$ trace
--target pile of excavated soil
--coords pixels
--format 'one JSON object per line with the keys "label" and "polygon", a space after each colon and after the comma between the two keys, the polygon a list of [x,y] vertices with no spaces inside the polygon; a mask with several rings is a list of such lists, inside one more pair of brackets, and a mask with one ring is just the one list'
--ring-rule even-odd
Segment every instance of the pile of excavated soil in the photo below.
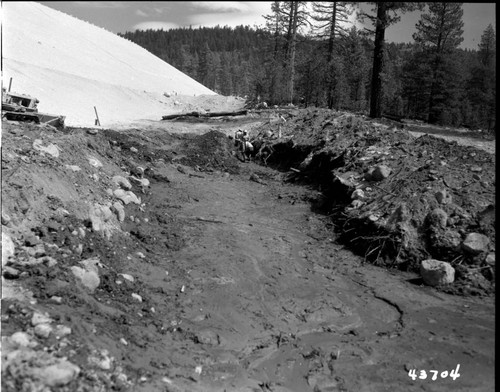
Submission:
{"label": "pile of excavated soil", "polygon": [[[291,175],[290,180],[314,183],[323,194],[315,204],[325,213],[331,216],[341,240],[373,264],[418,271],[423,260],[431,258],[450,263],[455,269],[455,283],[441,288],[451,292],[480,295],[494,292],[495,208],[495,156],[481,149],[425,134],[419,137],[412,136],[402,124],[370,121],[361,116],[324,110],[311,110],[301,112],[293,111],[288,114],[288,121],[283,124],[283,139],[272,141],[275,152],[269,161],[284,169],[292,167],[296,169]],[[469,240],[478,238],[480,243],[479,248],[471,249],[467,244]],[[377,167],[377,174],[369,174]]]}

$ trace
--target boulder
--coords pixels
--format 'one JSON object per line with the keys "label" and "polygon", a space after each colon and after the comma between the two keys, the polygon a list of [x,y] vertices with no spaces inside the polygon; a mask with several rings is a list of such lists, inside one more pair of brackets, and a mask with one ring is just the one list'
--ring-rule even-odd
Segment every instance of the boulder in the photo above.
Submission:
{"label": "boulder", "polygon": [[92,206],[89,213],[89,217],[92,224],[93,231],[101,231],[104,227],[104,223],[110,220],[113,215],[112,211],[111,211],[110,207],[97,204]]}
{"label": "boulder", "polygon": [[2,233],[2,267],[4,267],[8,261],[9,257],[13,256],[15,251],[15,247],[14,243],[11,238],[7,233],[3,232]]}
{"label": "boulder", "polygon": [[488,237],[482,234],[476,233],[469,233],[466,237],[462,244],[462,248],[467,252],[473,255],[476,255],[488,250],[489,241]]}
{"label": "boulder", "polygon": [[111,208],[115,212],[117,216],[119,221],[122,222],[125,220],[125,211],[124,207],[122,203],[118,201],[114,202]]}
{"label": "boulder", "polygon": [[420,271],[422,277],[425,283],[430,286],[434,286],[453,283],[455,276],[455,270],[449,263],[433,259],[428,259],[421,262]]}
{"label": "boulder", "polygon": [[122,189],[116,189],[113,193],[115,197],[119,199],[126,205],[130,203],[140,204],[141,200],[131,191],[125,191]]}
{"label": "boulder", "polygon": [[131,183],[126,178],[122,176],[117,175],[112,178],[112,182],[117,185],[126,190],[130,190],[132,187]]}
{"label": "boulder", "polygon": [[351,199],[355,200],[356,199],[363,199],[365,196],[364,191],[361,189],[356,189],[351,195]]}
{"label": "boulder", "polygon": [[99,168],[103,166],[103,164],[97,159],[93,157],[88,157],[88,161],[90,165],[96,168]]}
{"label": "boulder", "polygon": [[444,204],[442,205],[449,204],[452,202],[452,196],[444,189],[435,193],[435,197],[439,204]]}
{"label": "boulder", "polygon": [[448,220],[448,216],[447,213],[442,209],[440,208],[436,208],[430,212],[427,216],[426,218],[429,225],[430,226],[436,228],[445,228]]}
{"label": "boulder", "polygon": [[64,360],[59,360],[58,362],[52,365],[48,366],[44,368],[34,369],[33,372],[36,376],[44,382],[44,384],[50,387],[59,387],[64,386],[68,384],[76,378],[80,372],[80,368],[68,361]]}
{"label": "boulder", "polygon": [[46,153],[50,155],[55,158],[58,158],[60,152],[58,147],[52,143],[47,146],[43,146],[42,144],[42,140],[38,139],[36,139],[33,143],[33,148],[41,152]]}
{"label": "boulder", "polygon": [[365,179],[368,181],[381,181],[390,176],[391,170],[388,166],[384,165],[377,165],[377,166],[370,168],[366,174],[365,175]]}
{"label": "boulder", "polygon": [[99,258],[90,258],[80,262],[84,267],[75,266],[71,267],[71,270],[74,275],[90,292],[94,292],[100,284],[99,271],[98,267],[100,264]]}
{"label": "boulder", "polygon": [[140,186],[144,188],[145,187],[149,187],[150,183],[150,182],[148,179],[144,178],[139,178],[132,176],[130,176],[130,179],[135,183]]}
{"label": "boulder", "polygon": [[495,267],[495,253],[489,253],[487,256],[485,261],[487,265]]}

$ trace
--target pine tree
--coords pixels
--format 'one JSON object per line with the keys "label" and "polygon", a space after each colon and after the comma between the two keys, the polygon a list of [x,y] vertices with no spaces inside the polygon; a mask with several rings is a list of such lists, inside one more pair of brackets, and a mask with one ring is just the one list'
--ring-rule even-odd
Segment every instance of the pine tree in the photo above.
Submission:
{"label": "pine tree", "polygon": [[495,127],[496,109],[496,41],[495,32],[491,24],[489,25],[481,37],[476,65],[472,68],[470,77],[467,84],[467,97],[470,103],[472,110],[473,117],[470,122],[470,126],[475,127],[484,127],[490,131]]}
{"label": "pine tree", "polygon": [[462,3],[452,3],[442,2],[440,3],[428,3],[429,12],[422,15],[416,26],[417,31],[413,36],[414,40],[432,55],[431,72],[432,70],[428,109],[428,122],[433,123],[442,122],[441,116],[450,97],[446,90],[450,85],[450,77],[450,69],[446,66],[454,63],[447,61],[449,57],[463,40],[463,23],[462,18],[463,14]]}
{"label": "pine tree", "polygon": [[371,20],[375,26],[375,33],[373,61],[370,97],[370,117],[375,118],[381,117],[383,110],[382,106],[383,98],[383,86],[382,75],[384,64],[385,36],[385,30],[392,24],[396,22],[400,19],[399,13],[403,13],[407,11],[411,11],[422,8],[422,3],[398,2],[375,2],[376,17],[363,12],[359,14],[362,21],[365,17]]}
{"label": "pine tree", "polygon": [[327,42],[325,54],[326,58],[326,64],[324,76],[324,82],[327,92],[327,104],[330,109],[334,107],[334,91],[336,83],[336,75],[339,71],[339,59],[333,64],[334,52],[334,47],[339,37],[345,37],[347,34],[344,24],[348,21],[348,17],[352,14],[353,10],[349,7],[347,2],[312,2],[313,12],[311,18],[316,22],[314,29],[316,37]]}

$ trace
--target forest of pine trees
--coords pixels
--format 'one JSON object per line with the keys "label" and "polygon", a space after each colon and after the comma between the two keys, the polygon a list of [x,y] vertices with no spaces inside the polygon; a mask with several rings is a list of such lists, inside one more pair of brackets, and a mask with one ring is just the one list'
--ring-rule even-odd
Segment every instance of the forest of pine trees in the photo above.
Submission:
{"label": "forest of pine trees", "polygon": [[[344,23],[353,11],[352,3],[340,2],[313,2],[311,8],[303,1],[273,2],[271,14],[265,16],[267,26],[260,28],[240,27],[188,28],[126,32],[121,36],[136,43],[212,90],[223,95],[235,95],[265,101],[270,105],[292,103],[298,105],[324,107],[369,114],[372,118],[389,115],[422,120],[433,124],[457,126],[494,131],[496,114],[496,34],[492,24],[486,27],[476,50],[466,50],[458,48],[463,39],[462,3],[373,3],[373,13],[360,13],[360,17],[370,21],[374,28],[361,31]],[[398,20],[401,13],[421,9],[421,17],[417,24],[413,43],[399,44],[385,42],[385,30]]]}

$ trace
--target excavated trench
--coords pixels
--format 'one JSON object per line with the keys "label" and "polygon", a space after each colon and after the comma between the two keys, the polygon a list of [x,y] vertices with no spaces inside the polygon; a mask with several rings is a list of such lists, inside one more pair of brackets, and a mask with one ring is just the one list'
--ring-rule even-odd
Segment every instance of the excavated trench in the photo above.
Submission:
{"label": "excavated trench", "polygon": [[[292,140],[274,145],[275,151],[267,163],[277,170],[289,173],[287,181],[297,185],[314,187],[319,193],[317,197],[311,201],[311,207],[313,211],[331,218],[333,229],[339,242],[347,247],[356,254],[363,257],[366,261],[383,265],[391,265],[391,261],[385,261],[382,259],[392,260],[397,254],[399,240],[395,232],[390,232],[368,220],[359,218],[349,219],[344,212],[345,208],[352,202],[352,194],[355,188],[335,175],[335,170],[344,167],[347,163],[344,157],[346,152],[338,154],[331,151],[321,151],[316,154],[312,154],[318,150],[318,146],[295,145]],[[311,157],[305,170],[298,172],[293,171],[294,168],[299,168],[308,157]],[[407,270],[411,262],[399,263],[401,269]],[[379,236],[380,240],[374,243],[365,241],[368,237],[373,238]]]}
{"label": "excavated trench", "polygon": [[[242,164],[232,155],[234,147],[226,136],[214,130],[197,136],[136,129],[122,132],[107,130],[93,136],[79,134],[74,155],[82,149],[124,173],[134,173],[140,165],[151,185],[145,192],[134,182],[132,189],[143,203],[125,205],[125,220],[119,224],[120,231],[107,239],[93,229],[93,221],[77,221],[72,215],[45,220],[32,232],[51,247],[47,254],[59,260],[57,265],[24,266],[25,280],[44,310],[73,328],[71,339],[61,344],[55,338],[50,341],[50,351],[67,356],[83,370],[64,390],[182,391],[295,392],[421,390],[422,385],[408,377],[408,370],[463,368],[462,378],[453,384],[447,380],[435,384],[435,390],[479,391],[491,387],[493,350],[490,341],[493,319],[489,302],[468,302],[465,312],[461,300],[407,283],[415,274],[392,273],[362,263],[367,251],[345,233],[350,227],[357,237],[373,229],[346,219],[343,213],[351,201],[352,187],[334,172],[349,164],[348,153],[316,152],[316,145],[277,144],[267,167],[252,163]],[[81,289],[68,269],[91,257],[100,257],[104,266],[100,271],[101,283],[92,295]],[[78,178],[80,197],[106,194],[106,185],[98,186],[89,171]],[[2,329],[8,336],[27,323],[25,315],[13,305],[5,310],[10,320]],[[18,374],[12,369],[3,382],[9,392],[20,390],[20,376],[27,366],[21,362]],[[63,150],[69,150],[69,134],[57,141]],[[87,234],[82,238],[72,234],[81,227]],[[106,366],[95,367],[95,353]],[[54,295],[63,299],[57,306],[51,300]],[[117,173],[99,173],[104,180]],[[43,161],[51,177],[49,161]],[[87,157],[79,163],[84,168]],[[73,156],[66,163],[75,164]]]}

